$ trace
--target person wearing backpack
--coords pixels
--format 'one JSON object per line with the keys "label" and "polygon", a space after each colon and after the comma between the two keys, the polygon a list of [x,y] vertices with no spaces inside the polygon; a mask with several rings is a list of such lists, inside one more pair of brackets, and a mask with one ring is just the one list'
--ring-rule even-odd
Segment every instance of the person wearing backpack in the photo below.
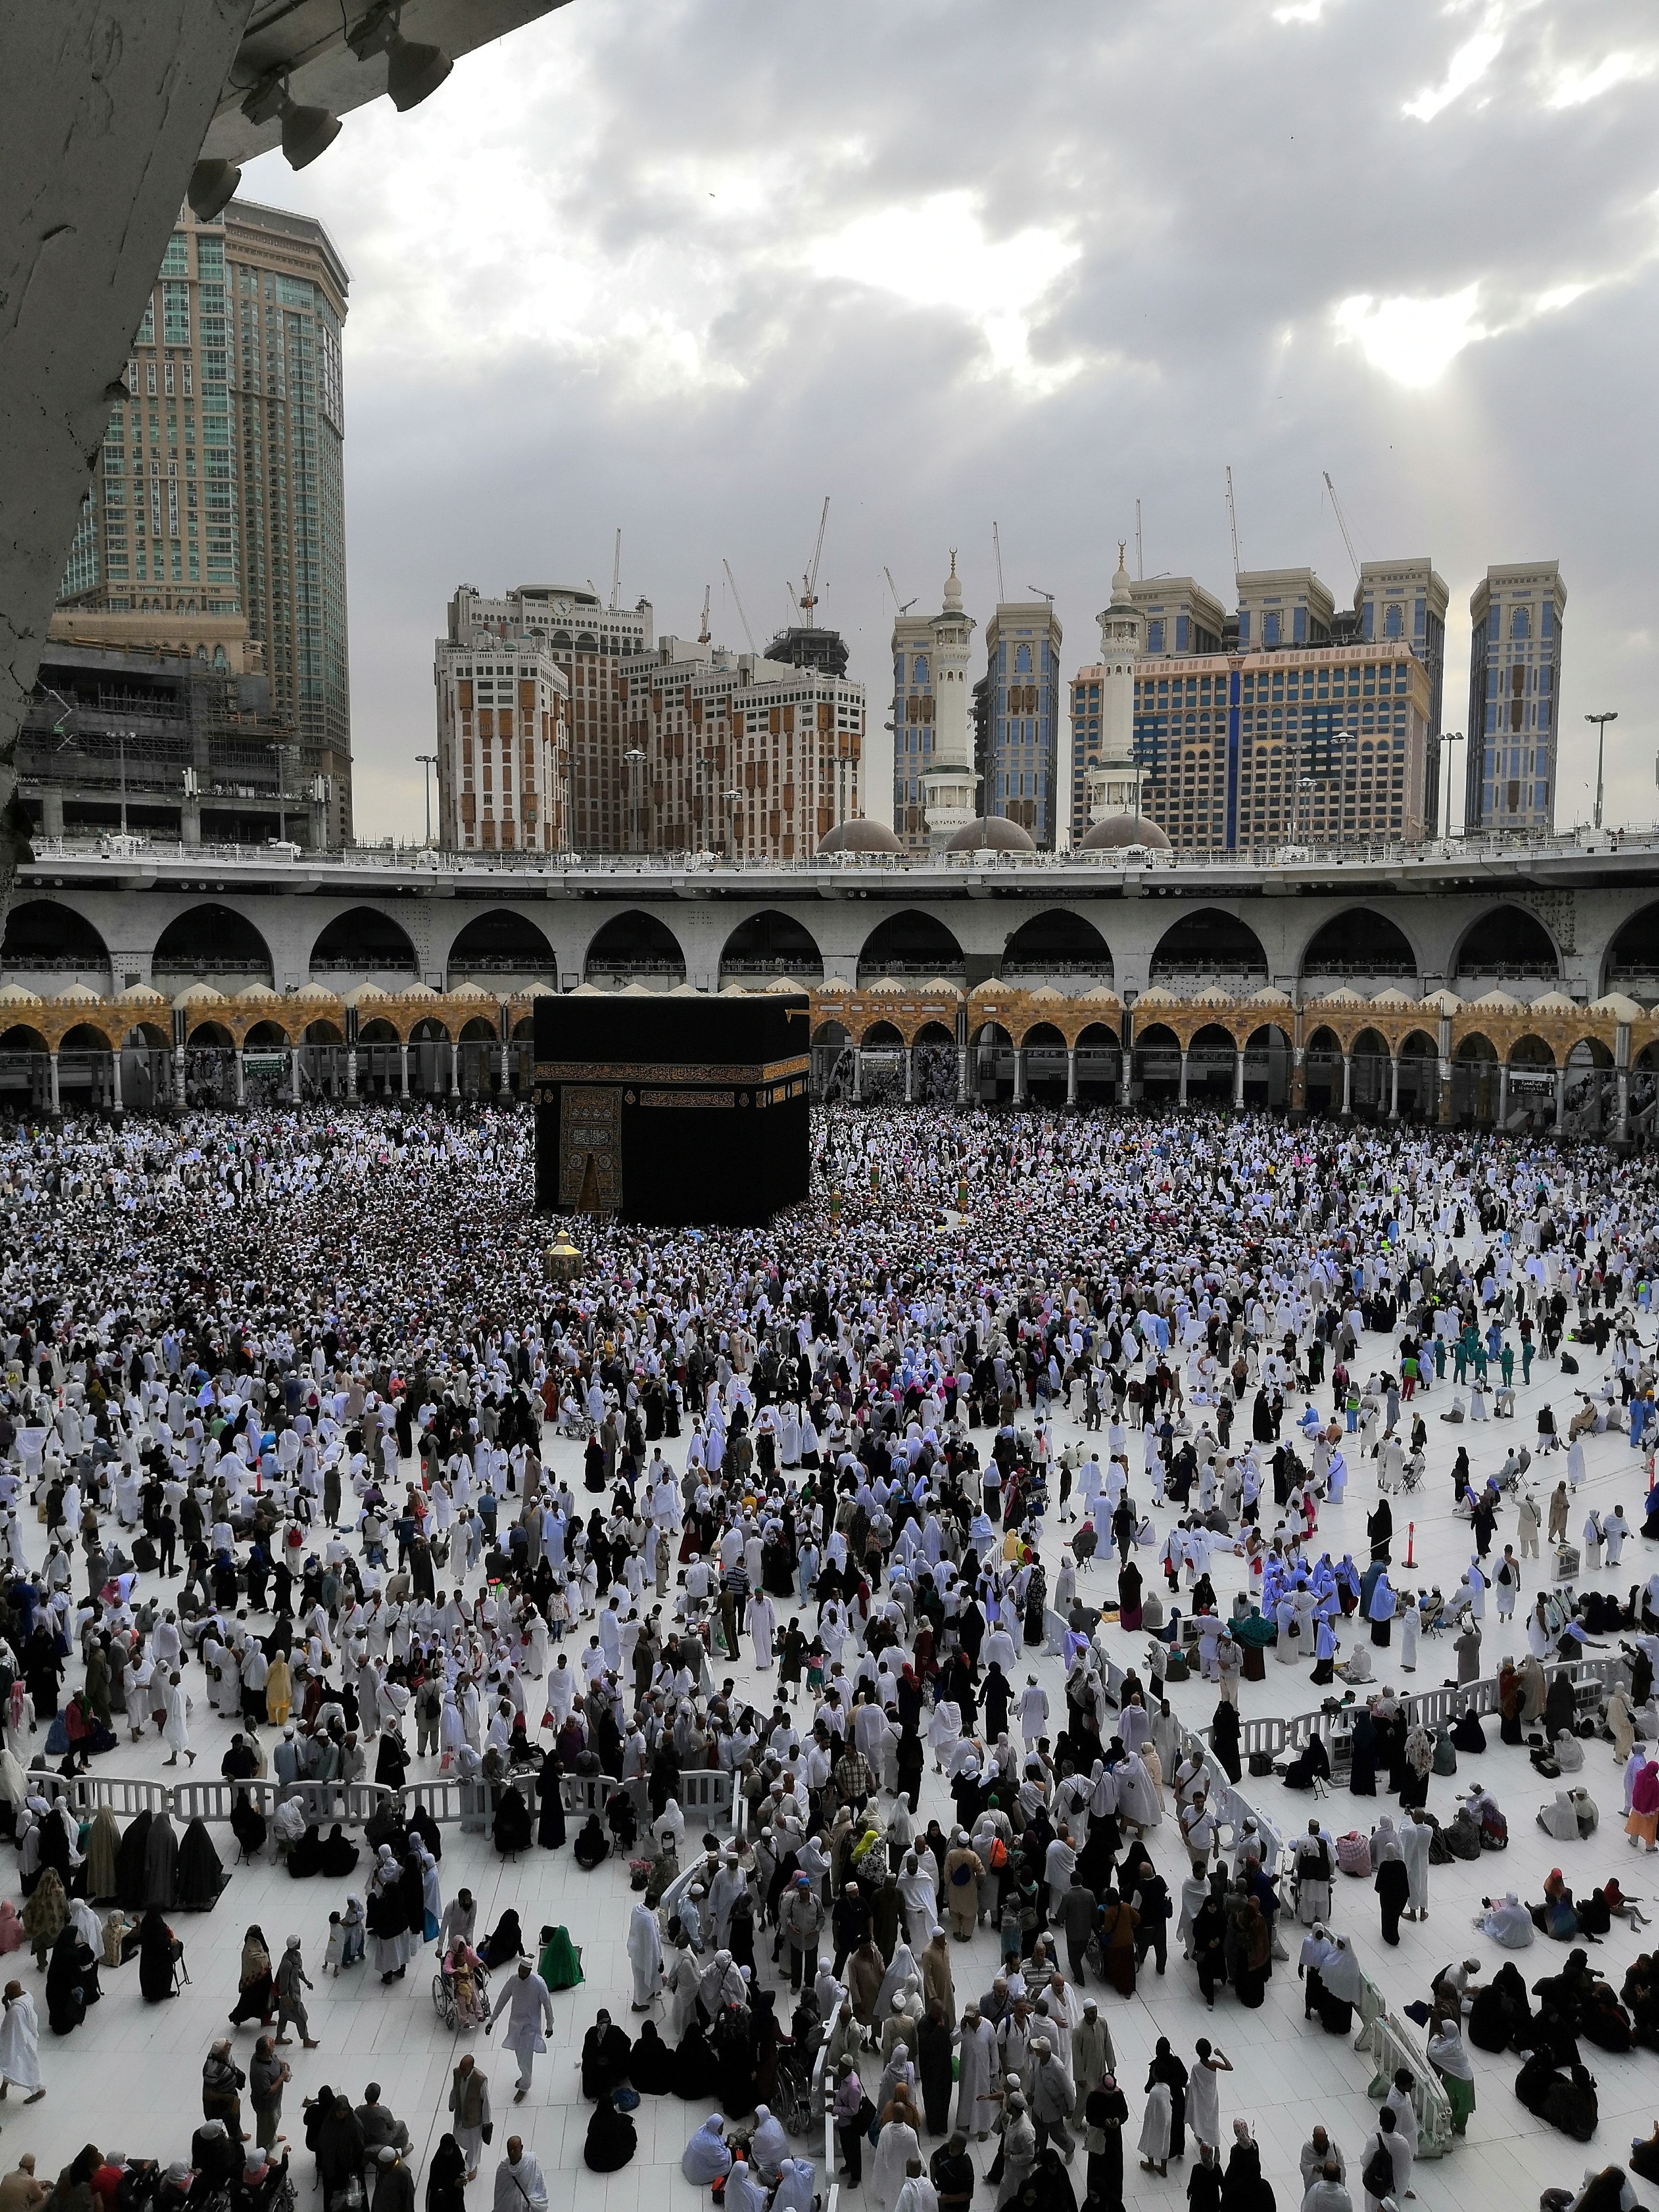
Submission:
{"label": "person wearing backpack", "polygon": [[1360,2178],[1364,2197],[1365,2212],[1381,2212],[1384,2198],[1397,2198],[1403,2182],[1396,2179],[1404,2162],[1397,2156],[1403,2145],[1397,2142],[1398,2124],[1396,2112],[1386,2106],[1378,2112],[1376,2130],[1364,2141],[1360,2157]]}

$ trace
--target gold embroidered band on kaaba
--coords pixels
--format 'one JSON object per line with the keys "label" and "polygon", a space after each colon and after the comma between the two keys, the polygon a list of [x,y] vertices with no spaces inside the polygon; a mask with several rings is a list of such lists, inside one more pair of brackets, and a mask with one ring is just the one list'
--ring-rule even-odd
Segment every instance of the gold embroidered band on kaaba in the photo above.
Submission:
{"label": "gold embroidered band on kaaba", "polygon": [[538,1060],[535,1067],[535,1081],[544,1084],[726,1085],[764,1085],[808,1073],[811,1056],[805,1054],[768,1064],[672,1063]]}

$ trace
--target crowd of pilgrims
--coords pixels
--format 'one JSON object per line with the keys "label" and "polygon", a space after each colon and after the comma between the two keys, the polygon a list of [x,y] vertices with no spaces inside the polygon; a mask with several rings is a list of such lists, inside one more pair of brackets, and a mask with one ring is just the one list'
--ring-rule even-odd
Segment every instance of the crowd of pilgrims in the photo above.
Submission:
{"label": "crowd of pilgrims", "polygon": [[[1659,1215],[1653,1170],[1584,1149],[1240,1118],[902,1113],[817,1117],[811,1204],[768,1231],[646,1232],[586,1219],[577,1279],[548,1280],[525,1116],[368,1108],[10,1128],[0,1140],[3,1626],[0,1810],[16,1834],[25,1939],[46,1966],[49,2027],[69,2033],[94,2000],[110,1899],[157,2002],[173,1981],[173,1909],[210,1905],[228,1878],[204,1826],[99,1816],[86,1833],[33,1785],[22,1763],[69,1773],[151,1731],[193,1764],[204,1705],[234,1730],[221,1771],[334,1783],[453,1773],[503,1856],[566,1844],[565,1777],[612,1777],[619,1785],[570,1838],[578,1863],[635,1862],[629,1953],[636,2009],[667,2006],[632,2039],[602,2014],[584,2048],[592,2165],[620,2164],[635,2092],[714,2099],[741,2133],[699,2129],[686,2160],[743,2211],[811,2212],[773,2115],[835,2024],[825,2068],[846,2171],[896,2212],[958,2212],[981,2182],[969,2146],[994,2135],[996,2203],[1119,2211],[1129,2110],[1100,1997],[1166,1968],[1170,1926],[1204,1995],[1258,2008],[1283,1945],[1280,1878],[1248,1832],[1221,1855],[1201,1760],[1164,1694],[1164,1608],[1131,1555],[1170,1498],[1185,1508],[1158,1554],[1173,1596],[1216,1615],[1212,1542],[1249,1560],[1241,1631],[1308,1592],[1310,1617],[1388,1621],[1351,1562],[1315,1561],[1310,1540],[1340,1453],[1300,1407],[1328,1389],[1356,1457],[1404,1396],[1508,1350],[1552,1356],[1574,1319],[1617,1332],[1621,1408],[1651,1389],[1638,1357]],[[393,1983],[438,1928],[461,1984],[523,1952],[515,1916],[480,1942],[442,1915],[437,1825],[386,1812],[368,1825],[369,1863],[329,1938]],[[1228,2144],[1215,2118],[1223,2054],[1201,2040],[1189,2065],[1164,2039],[1142,2092],[1141,2162],[1160,2175],[1194,2135],[1194,2212],[1267,2212],[1274,2199],[1247,2126]],[[1504,2046],[1528,2051],[1522,2098],[1580,2087],[1577,2045],[1611,1994],[1576,1951],[1534,2019],[1504,1977]],[[1297,1892],[1319,1901],[1298,1960],[1312,2017],[1346,2028],[1361,1990],[1352,1941],[1329,1929],[1329,1834]],[[1108,1693],[1078,1581],[1115,1543],[1120,1626],[1153,1632],[1152,1662]],[[1374,1698],[1355,1769],[1419,1808],[1425,1772],[1402,1712]],[[688,1847],[680,1777],[723,1768],[748,1804],[745,1847]],[[291,1874],[351,1878],[360,1846],[285,1804],[274,1822]],[[1237,1779],[1237,1677],[1261,1642],[1213,1620],[1218,1753]],[[1436,2010],[1429,2052],[1462,2120],[1473,2102],[1462,1987]],[[1368,2211],[1405,2190],[1370,2186],[1415,2136],[1407,2083],[1359,2159]],[[1346,2160],[1314,2144],[1302,2163],[1310,2212],[1346,2212]],[[1644,1957],[1621,1991],[1630,2034],[1659,2044],[1659,1990]],[[999,1952],[988,1986],[958,1995],[951,1949],[988,1928]],[[1149,1846],[1169,1817],[1186,1856],[1176,1897]],[[543,1459],[547,1429],[580,1445],[580,1487]],[[1071,1529],[1051,1582],[1038,1540],[1055,1516]],[[955,1817],[921,1816],[930,1761]],[[1053,1711],[1036,1661],[1059,1656],[1065,1685]],[[40,1505],[46,1547],[27,1558],[23,1522]],[[258,1849],[265,1823],[243,1805],[237,1840]],[[1061,1406],[1092,1441],[1056,1446]]]}

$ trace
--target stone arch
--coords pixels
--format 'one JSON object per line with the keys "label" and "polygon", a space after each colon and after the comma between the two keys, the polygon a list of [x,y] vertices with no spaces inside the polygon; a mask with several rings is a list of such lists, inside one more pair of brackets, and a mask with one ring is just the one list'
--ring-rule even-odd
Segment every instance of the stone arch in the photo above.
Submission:
{"label": "stone arch", "polygon": [[383,975],[414,975],[418,969],[414,943],[401,925],[380,908],[362,904],[337,915],[325,926],[312,945],[308,969],[313,977],[326,974],[355,974],[364,977]]}
{"label": "stone arch", "polygon": [[1490,988],[1516,981],[1558,981],[1560,974],[1559,951],[1546,926],[1527,909],[1512,904],[1499,904],[1480,915],[1462,934],[1452,963],[1450,987],[1466,997],[1475,994],[1464,985]]}
{"label": "stone arch", "polygon": [[1437,1118],[1439,1094],[1439,1049],[1437,1037],[1420,1027],[1408,1030],[1400,1040],[1397,1052],[1399,1108],[1402,1118],[1432,1121]]}
{"label": "stone arch", "polygon": [[1087,975],[1110,983],[1115,980],[1114,959],[1105,938],[1091,920],[1066,908],[1049,908],[1027,917],[1008,936],[1002,960],[1003,977]]}
{"label": "stone arch", "polygon": [[1093,1020],[1080,1029],[1076,1042],[1079,1099],[1115,1100],[1122,1085],[1122,1052],[1121,1035],[1114,1024]]}
{"label": "stone arch", "polygon": [[1498,1106],[1500,1056],[1492,1039],[1480,1030],[1472,1030],[1460,1039],[1452,1059],[1452,1113],[1454,1121],[1465,1125],[1490,1124],[1495,1121]]}
{"label": "stone arch", "polygon": [[1243,1097],[1248,1106],[1284,1109],[1291,1104],[1293,1079],[1293,1039],[1289,1030],[1279,1022],[1271,1020],[1254,1027],[1244,1038]]}
{"label": "stone arch", "polygon": [[686,962],[678,938],[659,915],[646,908],[630,908],[608,920],[595,933],[587,947],[584,963],[584,981],[617,988],[636,981],[660,988],[669,988],[686,980]]}
{"label": "stone arch", "polygon": [[1555,1052],[1547,1041],[1534,1032],[1526,1032],[1514,1040],[1508,1055],[1508,1064],[1512,1067],[1548,1067],[1553,1069],[1558,1065]]}
{"label": "stone arch", "polygon": [[1340,1111],[1342,1093],[1342,1042],[1336,1030],[1328,1024],[1322,1024],[1312,1030],[1304,1042],[1304,1085],[1307,1110],[1311,1113],[1335,1114]]}
{"label": "stone arch", "polygon": [[1367,1024],[1354,1034],[1348,1046],[1351,1111],[1371,1118],[1385,1118],[1389,1108],[1392,1072],[1390,1050],[1387,1039],[1376,1027]]}
{"label": "stone arch", "polygon": [[1192,1033],[1188,1044],[1188,1101],[1206,1097],[1212,1103],[1231,1102],[1235,1086],[1237,1047],[1231,1028],[1222,1021],[1205,1021]]}
{"label": "stone arch", "polygon": [[517,979],[556,981],[557,963],[555,951],[541,927],[520,909],[503,904],[489,907],[468,919],[450,945],[447,965],[447,981],[450,988],[471,976],[486,975],[501,980]]}
{"label": "stone arch", "polygon": [[1624,921],[1610,942],[1604,962],[1601,988],[1603,993],[1619,991],[1647,1004],[1659,999],[1659,901],[1637,910]]}
{"label": "stone arch", "polygon": [[927,978],[941,975],[957,982],[966,981],[966,958],[953,933],[942,922],[919,908],[905,908],[884,919],[870,933],[860,954],[857,977],[860,986],[889,975]]}
{"label": "stone arch", "polygon": [[230,976],[273,983],[272,960],[265,939],[256,925],[232,907],[207,901],[185,908],[168,923],[157,940],[152,957],[152,978],[156,988],[172,994],[191,981]]}
{"label": "stone arch", "polygon": [[1313,933],[1303,954],[1300,974],[1308,981],[1334,981],[1362,989],[1369,981],[1382,985],[1409,978],[1414,986],[1421,973],[1418,955],[1404,930],[1390,915],[1374,908],[1352,907],[1329,918]]}
{"label": "stone arch", "polygon": [[1150,969],[1150,983],[1176,989],[1219,983],[1230,986],[1261,983],[1268,978],[1267,959],[1258,936],[1247,922],[1224,908],[1210,905],[1181,915],[1163,935],[1153,955]]}
{"label": "stone arch", "polygon": [[719,966],[720,984],[750,976],[786,976],[821,982],[823,975],[823,956],[812,934],[801,921],[775,908],[763,908],[749,915],[731,932],[721,951]]}
{"label": "stone arch", "polygon": [[1179,1096],[1181,1040],[1169,1023],[1152,1022],[1143,1027],[1137,1023],[1133,1042],[1133,1079],[1138,1095],[1146,1098],[1172,1101]]}
{"label": "stone arch", "polygon": [[100,930],[75,908],[46,899],[29,899],[14,904],[6,918],[3,945],[0,947],[0,970],[8,975],[76,975],[107,981],[112,968],[108,951]]}

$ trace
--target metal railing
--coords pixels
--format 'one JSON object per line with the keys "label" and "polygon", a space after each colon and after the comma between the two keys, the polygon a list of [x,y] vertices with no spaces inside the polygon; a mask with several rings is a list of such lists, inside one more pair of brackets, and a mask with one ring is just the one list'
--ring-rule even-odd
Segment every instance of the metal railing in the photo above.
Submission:
{"label": "metal railing", "polygon": [[1396,2072],[1404,2067],[1413,2076],[1412,2100],[1418,2129],[1417,2155],[1425,2159],[1439,2159],[1455,2146],[1449,2095],[1413,2037],[1389,2008],[1378,1986],[1368,1977],[1361,1975],[1362,2027],[1353,2048],[1370,2054],[1376,2061],[1376,2071],[1367,2093],[1379,2101],[1388,2094]]}
{"label": "metal railing", "polygon": [[[1659,851],[1659,825],[1610,832],[1580,827],[1571,831],[1428,839],[1413,844],[1390,838],[1317,844],[1279,839],[1262,845],[1090,850],[941,854],[921,848],[893,853],[848,853],[751,861],[688,851],[622,854],[507,851],[468,854],[394,842],[304,853],[301,865],[323,870],[395,869],[458,874],[550,876],[785,875],[1049,872],[1066,870],[1091,873],[1235,870],[1297,872],[1369,864],[1467,864],[1599,854],[1611,855]],[[204,842],[196,845],[148,836],[142,854],[111,860],[124,870],[151,861],[180,861],[192,867],[216,861],[228,866],[271,860],[264,846]],[[38,860],[96,859],[95,833],[85,838],[38,836],[31,841]]]}

